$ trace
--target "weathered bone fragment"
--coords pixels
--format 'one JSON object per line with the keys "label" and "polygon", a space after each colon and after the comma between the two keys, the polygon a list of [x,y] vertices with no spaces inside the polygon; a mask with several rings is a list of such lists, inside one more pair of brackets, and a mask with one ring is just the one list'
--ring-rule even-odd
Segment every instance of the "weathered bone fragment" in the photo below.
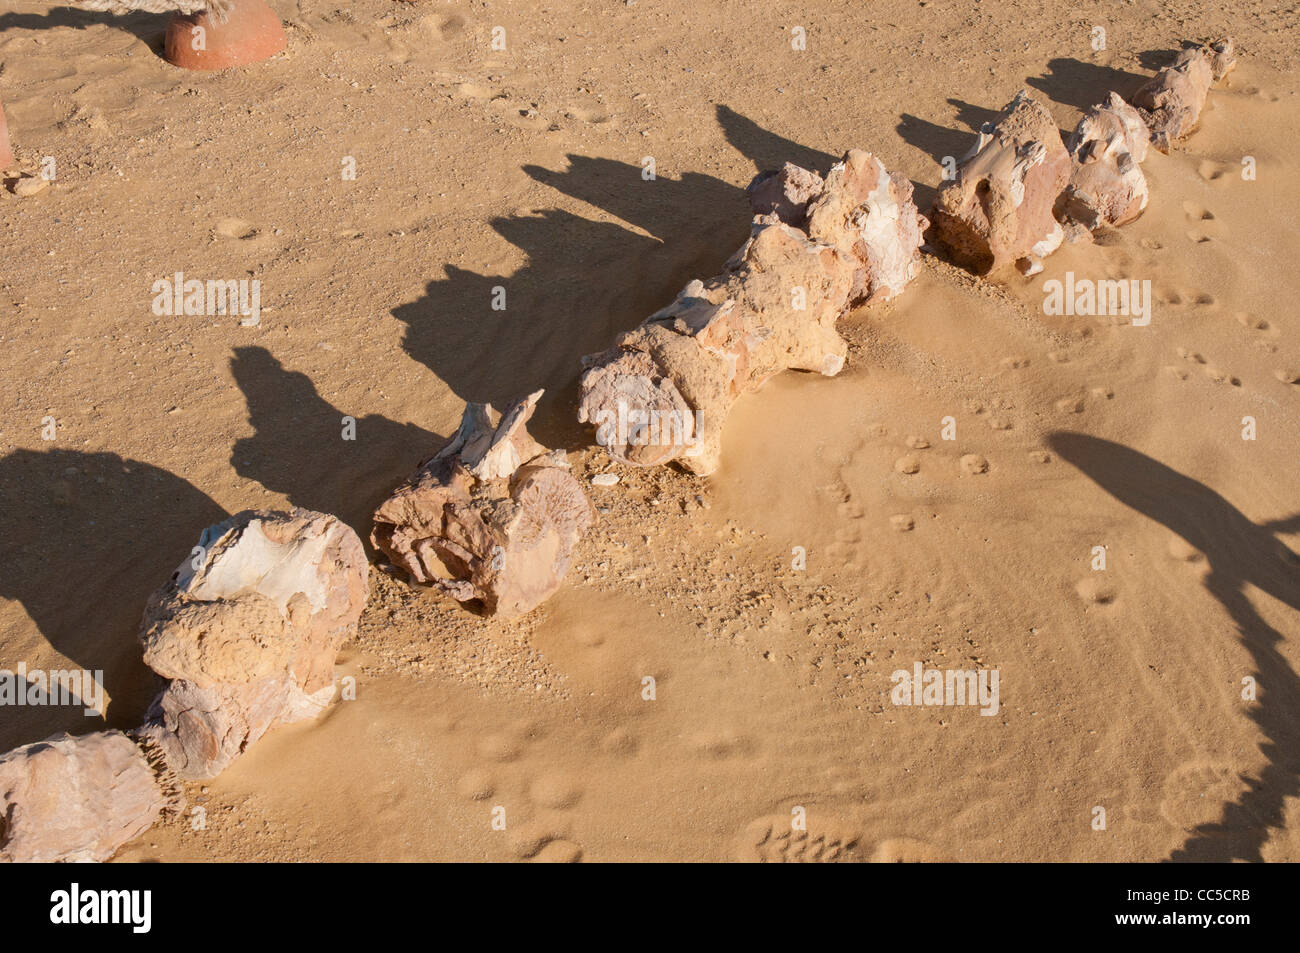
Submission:
{"label": "weathered bone fragment", "polygon": [[1070,178],[1070,159],[1050,112],[1023,89],[993,122],[983,124],[975,144],[958,165],[955,179],[939,189],[932,213],[934,240],[946,247],[954,262],[985,275],[1015,263],[1029,274],[1041,269],[1041,259],[1060,246],[1065,234],[1053,214],[1055,202]]}
{"label": "weathered bone fragment", "polygon": [[1149,132],[1139,112],[1112,91],[1106,104],[1094,106],[1086,112],[1067,141],[1066,147],[1072,163],[1069,183],[1058,200],[1057,216],[1061,221],[1093,230],[1104,225],[1119,226],[1137,219],[1148,205],[1149,188],[1140,166],[1147,153]]}
{"label": "weathered bone fragment", "polygon": [[576,547],[595,515],[563,452],[549,451],[530,436],[525,426],[543,392],[538,391],[511,405],[499,419],[491,405],[469,403],[457,433],[377,510],[371,542],[416,583],[433,585],[463,602],[479,601],[485,613],[513,617],[532,609],[558,590]]}
{"label": "weathered bone fragment", "polygon": [[785,224],[801,229],[812,241],[834,247],[856,265],[848,306],[888,299],[900,294],[919,271],[923,234],[929,223],[914,206],[912,184],[904,175],[889,172],[879,159],[862,150],[851,150],[829,172],[825,178],[787,162],[780,171],[760,174],[747,189],[756,217],[774,213]]}
{"label": "weathered bone fragment", "polygon": [[689,470],[703,475],[715,471],[720,463],[722,425],[734,400],[782,369],[795,368],[835,376],[843,365],[848,348],[834,326],[847,304],[855,270],[853,264],[834,248],[810,241],[802,231],[782,223],[774,215],[756,219],[751,239],[730,261],[726,272],[706,282],[693,281],[668,305],[603,353],[585,357],[578,420],[597,425],[597,442],[619,460],[643,466],[678,460]]}
{"label": "weathered bone fragment", "polygon": [[1224,38],[1210,44],[1185,48],[1171,66],[1163,69],[1136,92],[1131,99],[1149,128],[1151,144],[1162,153],[1168,153],[1173,143],[1195,132],[1211,86],[1225,76],[1237,65],[1232,38]]}
{"label": "weathered bone fragment", "polygon": [[911,182],[891,173],[871,154],[854,149],[823,178],[788,162],[781,170],[759,175],[747,189],[755,214],[750,238],[713,279],[691,281],[673,302],[618,339],[611,349],[585,357],[578,420],[596,425],[598,442],[615,458],[641,467],[676,461],[692,472],[709,475],[719,467],[723,424],[734,400],[784,369],[800,369],[834,376],[842,368],[848,348],[835,329],[836,320],[853,304],[891,299],[918,273],[925,221],[913,203]]}
{"label": "weathered bone fragment", "polygon": [[16,749],[0,757],[0,862],[101,862],[110,859],[120,847],[150,828],[162,812],[176,807],[175,795],[168,793],[139,747],[120,731],[105,731],[77,737],[63,734]]}
{"label": "weathered bone fragment", "polygon": [[245,511],[205,530],[193,556],[181,564],[171,580],[150,598],[141,627],[145,663],[171,682],[155,701],[140,737],[161,750],[169,767],[182,779],[212,778],[272,727],[317,715],[334,696],[333,668],[339,647],[353,631],[368,596],[368,566],[361,541],[351,529],[332,516],[296,508],[289,512]]}

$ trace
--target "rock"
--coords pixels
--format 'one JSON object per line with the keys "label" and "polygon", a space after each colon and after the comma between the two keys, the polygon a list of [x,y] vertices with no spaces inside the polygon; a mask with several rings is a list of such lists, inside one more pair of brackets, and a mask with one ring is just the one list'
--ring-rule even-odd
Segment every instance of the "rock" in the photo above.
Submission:
{"label": "rock", "polygon": [[813,242],[802,232],[771,216],[756,219],[750,240],[728,263],[726,272],[706,282],[692,281],[670,305],[648,318],[640,327],[621,336],[610,350],[583,358],[586,369],[581,380],[579,420],[597,425],[597,442],[616,458],[635,465],[647,466],[676,460],[698,475],[714,472],[720,463],[722,426],[734,400],[782,369],[795,368],[832,376],[841,370],[848,350],[834,323],[846,307],[854,273],[853,263],[829,246]]}
{"label": "rock", "polygon": [[12,192],[19,197],[29,197],[40,193],[48,187],[48,181],[42,177],[35,177],[28,176],[17,179],[13,184]]}
{"label": "rock", "polygon": [[620,479],[618,475],[613,473],[599,473],[590,478],[593,485],[605,487],[616,485]]}
{"label": "rock", "polygon": [[78,737],[63,734],[15,749],[0,758],[0,862],[101,862],[110,859],[120,847],[150,828],[162,812],[176,807],[177,799],[160,781],[141,749],[120,731],[104,731]]}
{"label": "rock", "polygon": [[762,173],[746,188],[756,217],[775,214],[782,223],[801,229],[812,241],[836,248],[855,268],[848,305],[888,299],[902,292],[919,271],[923,234],[929,223],[914,206],[912,183],[899,173],[890,174],[880,160],[863,150],[850,150],[829,172],[825,178],[787,162],[779,172]]}
{"label": "rock", "polygon": [[849,296],[849,305],[887,300],[901,293],[919,271],[923,234],[930,224],[913,203],[913,184],[900,173],[889,173],[881,161],[869,153],[853,149],[828,172],[821,194],[809,203],[805,231],[813,241],[833,246],[854,264],[854,277]]}
{"label": "rock", "polygon": [[434,585],[462,602],[480,601],[484,614],[514,617],[532,609],[558,590],[577,544],[595,517],[579,481],[571,474],[563,451],[549,451],[530,437],[525,426],[543,392],[538,391],[508,407],[500,419],[489,404],[467,404],[458,433],[376,510],[371,542],[416,583]]}
{"label": "rock", "polygon": [[1046,108],[1023,89],[993,122],[984,124],[973,147],[959,163],[955,179],[940,187],[932,214],[934,240],[946,248],[953,261],[980,274],[992,273],[1014,263],[1030,273],[1040,268],[1040,260],[1060,246],[1065,234],[1052,213],[1058,197],[1069,181],[1071,163],[1054,120]]}
{"label": "rock", "polygon": [[833,376],[842,369],[847,349],[834,324],[850,306],[897,296],[919,271],[921,236],[928,224],[913,205],[911,182],[891,173],[872,154],[853,149],[824,177],[789,163],[779,171],[760,174],[747,189],[755,214],[749,240],[728,260],[723,273],[706,281],[692,280],[671,304],[647,318],[639,328],[621,335],[612,348],[583,358],[579,420],[597,426],[597,442],[616,458],[641,467],[677,461],[691,472],[707,476],[720,466],[722,428],[733,401],[782,370],[799,369]]}
{"label": "rock", "polygon": [[352,634],[368,595],[368,566],[361,541],[351,529],[332,516],[296,508],[290,512],[245,511],[203,531],[197,554],[183,562],[171,580],[151,597],[140,630],[146,664],[171,682],[154,703],[140,737],[159,747],[172,771],[184,779],[213,778],[272,726],[314,717],[334,696],[333,669],[339,646]]}
{"label": "rock", "polygon": [[1132,101],[1148,127],[1152,145],[1163,153],[1169,153],[1172,143],[1189,135],[1195,131],[1211,85],[1226,76],[1236,65],[1232,38],[1225,38],[1210,44],[1186,48],[1181,52],[1173,65],[1162,70],[1135,92]]}
{"label": "rock", "polygon": [[808,204],[820,195],[825,183],[820,175],[788,162],[779,170],[759,173],[746,189],[754,214],[758,216],[774,214],[786,224],[801,228],[806,219]]}
{"label": "rock", "polygon": [[1084,115],[1067,141],[1066,147],[1071,159],[1070,181],[1058,200],[1057,217],[1066,224],[1077,223],[1092,231],[1103,225],[1118,226],[1136,220],[1146,208],[1149,196],[1148,184],[1139,164],[1146,158],[1149,132],[1139,112],[1112,91],[1106,104],[1094,106]]}

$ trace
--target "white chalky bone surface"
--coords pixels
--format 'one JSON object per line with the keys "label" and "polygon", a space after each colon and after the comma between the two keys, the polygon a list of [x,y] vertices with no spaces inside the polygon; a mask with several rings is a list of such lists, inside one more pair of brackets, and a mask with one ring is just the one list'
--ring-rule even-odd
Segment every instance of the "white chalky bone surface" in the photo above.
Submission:
{"label": "white chalky bone surface", "polygon": [[77,737],[65,734],[23,746],[0,757],[0,862],[101,862],[110,859],[118,848],[150,828],[162,811],[174,805],[140,748],[120,731],[105,731]]}
{"label": "white chalky bone surface", "polygon": [[333,667],[340,644],[352,633],[368,595],[368,563],[359,537],[333,516],[295,508],[291,512],[247,511],[206,529],[199,542],[199,554],[186,558],[168,583],[153,595],[145,612],[140,634],[146,664],[171,682],[155,702],[143,734],[163,751],[171,768],[182,778],[212,778],[274,724],[307,718],[325,706],[333,695]]}

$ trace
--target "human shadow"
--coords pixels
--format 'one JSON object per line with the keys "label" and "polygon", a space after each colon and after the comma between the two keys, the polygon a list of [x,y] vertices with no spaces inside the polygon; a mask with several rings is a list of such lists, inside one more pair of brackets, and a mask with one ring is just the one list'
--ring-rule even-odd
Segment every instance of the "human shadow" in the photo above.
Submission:
{"label": "human shadow", "polygon": [[[481,273],[446,264],[443,275],[429,282],[423,296],[392,311],[406,327],[402,346],[412,358],[426,365],[463,400],[502,404],[541,387],[547,392],[534,419],[534,433],[549,445],[573,448],[590,443],[590,435],[567,413],[549,413],[556,404],[573,403],[583,355],[602,351],[652,313],[669,303],[690,279],[714,276],[750,233],[751,211],[743,187],[697,171],[673,175],[660,167],[651,179],[640,164],[570,154],[562,171],[528,164],[523,170],[536,181],[605,212],[616,220],[590,218],[553,207],[491,220],[490,227],[525,254],[524,265],[510,274]],[[717,115],[729,140],[760,168],[775,168],[788,159],[826,171],[836,158],[767,132],[736,112],[720,106]]]}
{"label": "human shadow", "polygon": [[[977,133],[983,124],[997,118],[998,111],[974,105],[956,98],[949,98],[948,103],[956,108],[958,122],[966,126],[969,132],[956,127],[938,124],[906,112],[901,114],[896,130],[904,141],[926,154],[942,169],[948,156],[958,162],[976,142],[971,133]],[[919,209],[929,209],[937,192],[935,187],[913,180],[914,198]]]}
{"label": "human shadow", "polygon": [[334,515],[353,528],[368,545],[372,513],[397,485],[443,445],[445,439],[414,424],[402,423],[374,414],[353,417],[351,426],[344,419],[347,413],[321,397],[311,379],[301,372],[289,371],[263,346],[236,347],[230,369],[246,400],[254,435],[236,440],[231,452],[231,465],[240,476],[257,481],[268,489],[285,495],[293,505]]}
{"label": "human shadow", "polygon": [[125,14],[114,14],[106,12],[85,10],[73,7],[56,7],[43,14],[7,12],[0,15],[0,33],[12,30],[43,30],[59,28],[86,29],[93,26],[106,25],[118,28],[135,36],[147,45],[160,58],[163,54],[165,30],[173,13],[157,14],[137,11]]}
{"label": "human shadow", "polygon": [[[0,459],[0,596],[19,601],[49,645],[70,663],[56,666],[103,672],[103,689],[110,700],[107,722],[85,716],[81,707],[6,708],[0,716],[0,752],[65,730],[78,734],[105,726],[130,727],[139,723],[159,684],[143,661],[137,632],[148,596],[169,578],[207,527],[228,515],[211,498],[184,479],[161,468],[106,452],[91,453],[67,449],[36,450],[18,449]],[[11,657],[6,650],[0,668],[14,670],[20,661],[37,668],[36,660]]]}
{"label": "human shadow", "polygon": [[767,130],[749,118],[722,104],[715,106],[716,118],[728,142],[754,163],[757,172],[780,169],[784,163],[790,162],[823,175],[842,157],[811,148]]}
{"label": "human shadow", "polygon": [[1274,535],[1300,529],[1300,516],[1257,525],[1216,492],[1141,453],[1107,440],[1076,433],[1058,431],[1047,438],[1052,448],[1120,502],[1167,527],[1204,555],[1211,569],[1204,585],[1231,616],[1254,663],[1254,676],[1262,691],[1260,702],[1249,711],[1265,738],[1260,747],[1267,760],[1265,767],[1236,801],[1225,804],[1219,821],[1198,826],[1170,859],[1180,861],[1259,861],[1270,828],[1283,826],[1285,799],[1300,796],[1300,676],[1277,648],[1284,638],[1255,609],[1247,595],[1248,586],[1261,590],[1300,613],[1300,559]]}
{"label": "human shadow", "polygon": [[1044,93],[1054,101],[1084,111],[1095,105],[1104,104],[1112,90],[1127,99],[1148,77],[1107,66],[1072,58],[1058,57],[1048,61],[1048,70],[1040,76],[1027,78],[1026,83],[1031,87]]}

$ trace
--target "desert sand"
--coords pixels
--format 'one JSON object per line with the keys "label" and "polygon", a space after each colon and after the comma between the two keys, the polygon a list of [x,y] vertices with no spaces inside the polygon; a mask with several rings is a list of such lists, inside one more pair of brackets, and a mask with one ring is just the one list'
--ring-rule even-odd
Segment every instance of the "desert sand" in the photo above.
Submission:
{"label": "desert sand", "polygon": [[[567,3],[271,2],[288,30],[288,50],[267,62],[220,74],[180,71],[160,58],[165,15],[115,16],[20,0],[0,12],[0,94],[19,168],[33,174],[52,156],[58,173],[39,195],[0,197],[0,668],[104,670],[105,718],[86,718],[78,706],[0,711],[0,752],[52,735],[137,725],[158,687],[135,637],[146,602],[209,526],[240,510],[300,506],[337,515],[368,541],[374,508],[455,430],[466,400],[498,405],[545,387],[532,433],[568,454],[598,513],[558,593],[519,620],[488,619],[386,572],[371,545],[370,599],[335,674],[356,687],[316,720],[274,729],[215,780],[184,786],[189,807],[121,850],[116,860],[972,860],[1011,861],[1300,860],[1300,318],[1297,22],[1283,3],[829,0],[790,6],[650,0]],[[614,463],[576,420],[580,361],[669,302],[686,281],[713,275],[748,235],[750,178],[788,160],[823,173],[849,148],[866,148],[913,181],[924,214],[951,157],[1022,87],[1046,105],[1064,133],[1112,90],[1127,96],[1190,41],[1233,34],[1240,65],[1212,91],[1195,135],[1143,161],[1151,202],[1138,221],[1059,249],[1035,275],[981,279],[929,253],[906,292],[840,319],[849,359],[836,378],[787,371],[736,402],[726,423],[721,469],[708,477]],[[999,710],[894,705],[891,674],[914,667],[998,670]],[[261,281],[261,316],[154,314],[152,283],[174,275]],[[1150,281],[1152,320],[1044,313],[1045,283],[1068,277]]]}

